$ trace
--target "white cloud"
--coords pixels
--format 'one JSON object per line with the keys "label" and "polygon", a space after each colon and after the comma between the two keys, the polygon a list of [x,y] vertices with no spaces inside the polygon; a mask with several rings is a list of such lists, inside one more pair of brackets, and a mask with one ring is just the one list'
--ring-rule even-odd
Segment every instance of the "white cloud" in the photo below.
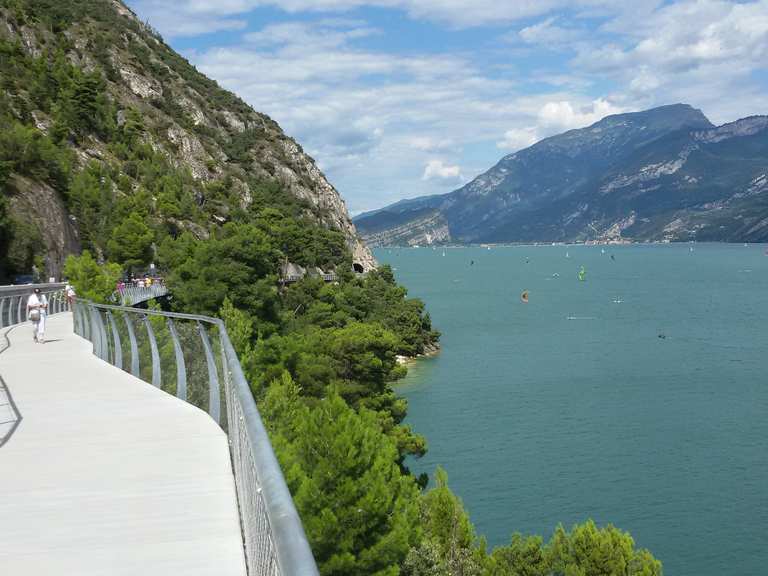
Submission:
{"label": "white cloud", "polygon": [[537,127],[525,127],[521,128],[513,128],[505,132],[502,139],[496,143],[497,148],[513,152],[530,146],[540,139]]}
{"label": "white cloud", "polygon": [[351,40],[362,38],[378,34],[378,30],[367,26],[358,21],[341,19],[326,19],[316,23],[300,22],[286,22],[267,26],[261,30],[246,34],[243,39],[255,46],[271,47],[302,46],[306,51],[339,47],[345,45]]}
{"label": "white cloud", "polygon": [[603,28],[615,35],[620,35],[623,41],[579,48],[579,53],[572,63],[575,68],[589,74],[596,74],[610,78],[626,89],[625,97],[636,102],[655,103],[660,100],[692,102],[717,118],[732,99],[756,89],[749,76],[755,71],[768,68],[768,0],[740,3],[717,0],[685,1],[664,5],[640,19],[631,20],[618,18],[607,23]]}
{"label": "white cloud", "polygon": [[538,45],[550,48],[558,48],[568,46],[584,38],[585,32],[586,31],[571,27],[563,27],[555,24],[557,18],[551,17],[542,21],[524,28],[517,33],[517,37],[527,44]]}
{"label": "white cloud", "polygon": [[422,176],[422,180],[434,180],[434,179],[452,182],[461,182],[463,179],[459,165],[453,165],[445,164],[441,159],[434,159],[429,161],[426,165]]}
{"label": "white cloud", "polygon": [[569,101],[556,101],[548,102],[539,110],[538,117],[541,126],[549,129],[564,130],[583,127],[593,123],[608,115],[623,112],[622,108],[604,99],[600,98],[593,101],[589,105],[575,106]]}
{"label": "white cloud", "polygon": [[151,18],[163,33],[169,36],[184,35],[177,30],[177,23],[187,15],[192,15],[198,18],[207,15],[227,17],[246,13],[260,7],[278,8],[288,14],[305,13],[344,13],[363,7],[389,8],[405,11],[411,18],[446,24],[452,27],[463,28],[488,25],[497,26],[548,14],[556,10],[573,9],[613,14],[623,11],[625,4],[633,4],[627,0],[520,0],[500,2],[496,0],[474,0],[470,2],[463,0],[219,0],[215,2],[208,0],[178,0],[172,3],[162,0],[134,0],[130,3],[140,14]]}
{"label": "white cloud", "polygon": [[409,138],[408,139],[408,145],[414,149],[426,152],[444,151],[456,147],[456,145],[451,139],[438,139],[427,136],[414,136]]}
{"label": "white cloud", "polygon": [[128,3],[141,19],[149,22],[167,38],[179,37],[196,36],[230,30],[244,30],[248,23],[242,19],[230,17],[232,14],[245,13],[241,11],[219,13],[211,11],[207,11],[201,14],[201,6],[196,6],[194,2],[170,3],[163,0],[137,0]]}

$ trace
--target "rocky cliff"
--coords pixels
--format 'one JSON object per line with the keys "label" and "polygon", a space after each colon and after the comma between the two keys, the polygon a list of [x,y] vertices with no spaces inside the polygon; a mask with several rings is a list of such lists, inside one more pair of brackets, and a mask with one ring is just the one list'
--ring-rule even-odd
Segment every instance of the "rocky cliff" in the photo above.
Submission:
{"label": "rocky cliff", "polygon": [[358,227],[365,236],[386,237],[388,228],[397,229],[397,243],[408,243],[410,236],[426,236],[421,214],[425,210],[441,214],[452,242],[505,242],[604,240],[685,240],[768,241],[768,196],[765,186],[768,169],[768,116],[749,117],[717,128],[698,110],[686,105],[671,105],[642,112],[609,116],[589,127],[554,136],[508,156],[463,187],[449,194],[402,202],[356,219]]}
{"label": "rocky cliff", "polygon": [[[47,138],[69,155],[66,179],[53,186],[59,194],[50,218],[40,218],[24,198],[36,185],[44,197],[51,197],[51,185],[28,170],[24,186],[18,186],[25,163],[11,152],[15,142],[5,142],[0,157],[13,177],[0,179],[11,219],[33,221],[45,243],[48,262],[60,262],[67,253],[79,250],[82,216],[76,213],[68,191],[74,176],[95,162],[112,166],[110,181],[114,198],[147,188],[131,156],[137,140],[179,172],[186,180],[176,198],[183,207],[183,194],[191,193],[198,208],[204,207],[210,222],[197,221],[183,211],[157,215],[166,222],[173,220],[175,227],[204,235],[209,227],[226,221],[234,210],[248,210],[258,187],[270,182],[302,202],[305,216],[343,233],[355,263],[368,270],[376,264],[368,248],[360,241],[340,195],[298,143],[283,133],[278,124],[198,72],[118,0],[0,0],[0,64],[2,68],[0,112],[6,131],[30,129],[40,133],[29,138]],[[163,200],[159,191],[149,190],[153,207]],[[79,116],[90,105],[91,122]],[[94,238],[84,243],[102,249]],[[48,272],[58,273],[58,267],[51,264]]]}

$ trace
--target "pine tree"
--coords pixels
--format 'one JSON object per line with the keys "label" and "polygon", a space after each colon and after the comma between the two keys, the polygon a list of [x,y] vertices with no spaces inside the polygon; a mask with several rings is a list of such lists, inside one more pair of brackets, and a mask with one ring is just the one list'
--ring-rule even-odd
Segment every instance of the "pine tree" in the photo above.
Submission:
{"label": "pine tree", "polygon": [[304,402],[298,388],[286,373],[281,382],[272,386],[262,406],[263,413],[270,427],[273,441],[321,572],[325,576],[397,575],[408,550],[418,539],[418,489],[413,478],[402,474],[396,463],[397,450],[392,440],[382,433],[375,414],[363,409],[356,413],[335,392],[308,407]]}
{"label": "pine tree", "polygon": [[154,239],[154,234],[137,213],[133,212],[127,218],[113,229],[108,245],[109,256],[112,261],[119,263],[128,270],[149,264],[152,260],[153,253],[152,246]]}

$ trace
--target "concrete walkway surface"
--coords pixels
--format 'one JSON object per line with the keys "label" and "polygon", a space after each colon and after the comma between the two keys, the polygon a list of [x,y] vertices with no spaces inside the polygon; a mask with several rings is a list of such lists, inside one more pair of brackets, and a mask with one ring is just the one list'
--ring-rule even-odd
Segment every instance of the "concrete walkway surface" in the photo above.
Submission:
{"label": "concrete walkway surface", "polygon": [[93,356],[91,343],[73,334],[70,312],[48,318],[46,344],[34,344],[29,323],[0,331],[0,343],[5,344],[5,332],[11,345],[0,355],[0,375],[21,417],[15,429],[0,449],[0,573],[12,576],[86,575],[177,576],[199,575],[242,576],[246,573],[234,484],[226,435],[208,415]]}

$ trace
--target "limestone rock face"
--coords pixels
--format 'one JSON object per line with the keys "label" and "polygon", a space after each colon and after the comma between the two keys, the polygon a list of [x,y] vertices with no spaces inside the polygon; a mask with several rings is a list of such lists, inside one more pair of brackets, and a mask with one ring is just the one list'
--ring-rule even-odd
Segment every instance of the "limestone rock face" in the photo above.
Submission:
{"label": "limestone rock face", "polygon": [[20,176],[13,176],[9,188],[13,191],[10,197],[11,214],[16,218],[26,220],[38,230],[47,249],[48,257],[46,264],[46,271],[48,275],[60,279],[62,275],[63,264],[68,254],[79,252],[80,244],[73,222],[68,214],[64,205],[56,191],[49,186]]}
{"label": "limestone rock face", "polygon": [[437,210],[423,217],[407,222],[402,225],[367,234],[363,236],[366,243],[372,246],[388,246],[392,245],[403,246],[418,246],[447,243],[451,241],[450,232],[446,220]]}
{"label": "limestone rock face", "polygon": [[284,155],[288,162],[282,167],[281,178],[286,185],[292,190],[295,195],[308,201],[319,209],[323,215],[324,223],[328,226],[342,231],[348,239],[348,244],[352,253],[354,262],[361,265],[365,271],[375,268],[376,262],[367,246],[359,238],[355,227],[350,218],[344,201],[340,194],[330,183],[325,176],[317,167],[313,159],[303,152],[299,145],[291,139],[287,139],[281,142]]}
{"label": "limestone rock face", "polygon": [[135,95],[146,99],[162,97],[162,88],[158,83],[147,77],[129,68],[121,68],[119,72],[129,88]]}

